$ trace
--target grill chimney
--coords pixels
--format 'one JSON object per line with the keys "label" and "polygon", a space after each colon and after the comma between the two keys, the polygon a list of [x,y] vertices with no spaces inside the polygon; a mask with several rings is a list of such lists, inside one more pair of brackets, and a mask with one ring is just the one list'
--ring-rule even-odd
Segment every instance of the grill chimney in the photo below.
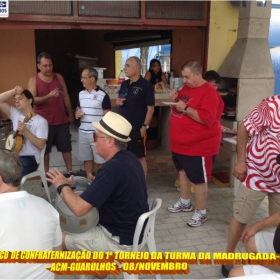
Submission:
{"label": "grill chimney", "polygon": [[240,121],[264,98],[273,95],[274,91],[274,75],[268,41],[268,37],[271,9],[271,1],[265,1],[261,7],[257,1],[240,1],[238,30],[237,39],[223,63],[218,71],[222,78],[237,78],[237,101],[236,120]]}

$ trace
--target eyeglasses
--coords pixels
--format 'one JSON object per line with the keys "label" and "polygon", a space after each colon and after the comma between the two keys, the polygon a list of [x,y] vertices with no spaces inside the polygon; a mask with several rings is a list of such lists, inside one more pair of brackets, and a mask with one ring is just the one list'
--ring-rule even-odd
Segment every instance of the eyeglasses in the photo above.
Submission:
{"label": "eyeglasses", "polygon": [[93,139],[95,143],[96,141],[96,139],[99,138],[110,138],[106,136],[97,136],[95,132],[93,132]]}

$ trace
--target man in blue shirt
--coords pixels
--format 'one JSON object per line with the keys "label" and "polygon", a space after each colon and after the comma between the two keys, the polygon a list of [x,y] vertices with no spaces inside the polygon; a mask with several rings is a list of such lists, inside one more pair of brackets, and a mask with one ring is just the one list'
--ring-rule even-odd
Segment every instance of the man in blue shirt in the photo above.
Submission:
{"label": "man in blue shirt", "polygon": [[126,150],[127,144],[130,140],[129,136],[131,129],[130,123],[124,118],[118,114],[109,111],[100,121],[92,124],[96,129],[93,135],[93,139],[95,147],[95,152],[100,156],[105,159],[105,162],[98,172],[95,178],[91,177],[93,181],[86,191],[80,195],[74,193],[71,187],[73,176],[68,179],[57,169],[51,170],[47,173],[50,179],[46,179],[53,184],[64,201],[73,213],[77,216],[83,216],[95,207],[99,210],[99,224],[84,233],[76,234],[69,234],[63,233],[63,243],[64,249],[73,250],[104,251],[131,251],[133,242],[134,233],[138,219],[142,214],[149,211],[147,200],[147,188],[142,166],[134,154]]}
{"label": "man in blue shirt", "polygon": [[141,68],[141,63],[138,57],[133,56],[133,57],[128,58],[125,64],[124,71],[126,75],[129,79],[123,82],[120,89],[120,98],[116,98],[116,104],[119,108],[119,113],[131,123],[132,129],[130,136],[131,140],[128,144],[128,150],[134,153],[138,158],[144,170],[145,177],[147,173],[146,152],[146,131],[149,127],[150,122],[153,116],[155,100],[154,89],[151,83],[143,78],[140,74]]}

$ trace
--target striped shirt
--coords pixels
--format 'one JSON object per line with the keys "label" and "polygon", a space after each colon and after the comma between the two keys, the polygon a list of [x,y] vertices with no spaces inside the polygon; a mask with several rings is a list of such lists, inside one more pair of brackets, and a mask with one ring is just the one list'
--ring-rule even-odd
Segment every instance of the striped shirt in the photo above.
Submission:
{"label": "striped shirt", "polygon": [[247,173],[242,182],[249,188],[254,190],[273,193],[280,192],[280,166],[276,160],[277,155],[280,154],[280,96],[276,95],[265,99],[257,106],[253,110],[243,121],[244,124],[247,130],[252,137],[246,148],[246,155]]}
{"label": "striped shirt", "polygon": [[104,115],[104,110],[109,110],[111,109],[111,105],[109,95],[98,87],[90,92],[89,93],[86,89],[81,91],[79,94],[79,98],[77,106],[81,108],[84,113],[84,117],[81,120],[80,131],[84,132],[85,133],[92,133],[96,129],[92,126],[92,122],[99,122],[102,118]]}

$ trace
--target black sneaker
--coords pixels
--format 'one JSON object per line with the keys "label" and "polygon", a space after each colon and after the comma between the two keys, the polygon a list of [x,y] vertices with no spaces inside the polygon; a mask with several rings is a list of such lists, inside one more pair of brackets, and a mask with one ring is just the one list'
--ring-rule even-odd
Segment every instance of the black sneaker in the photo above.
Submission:
{"label": "black sneaker", "polygon": [[73,174],[74,177],[76,175],[71,171],[64,175],[66,178],[70,178]]}
{"label": "black sneaker", "polygon": [[[48,188],[49,187],[53,184],[47,181]],[[44,187],[44,186],[42,182],[41,183],[41,187],[45,188]]]}
{"label": "black sneaker", "polygon": [[232,265],[222,265],[221,270],[222,273],[225,278],[228,278],[229,274],[231,270],[234,266]]}
{"label": "black sneaker", "polygon": [[[47,181],[48,188],[49,187],[53,184]],[[44,188],[43,182],[42,184],[41,182],[41,186]],[[47,174],[46,173],[46,178],[49,178]]]}

